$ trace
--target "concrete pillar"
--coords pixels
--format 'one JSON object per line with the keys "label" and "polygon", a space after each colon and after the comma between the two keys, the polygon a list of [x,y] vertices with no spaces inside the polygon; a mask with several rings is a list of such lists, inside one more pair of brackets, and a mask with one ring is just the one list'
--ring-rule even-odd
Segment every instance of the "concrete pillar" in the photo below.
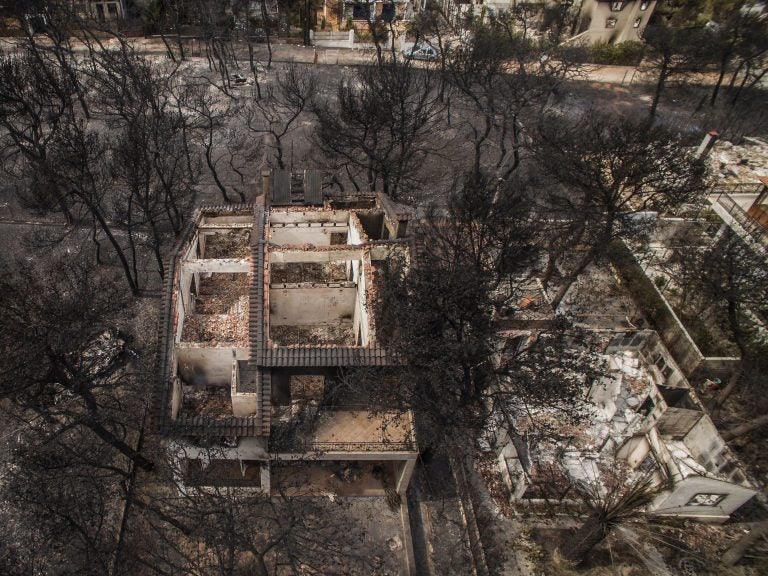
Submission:
{"label": "concrete pillar", "polygon": [[713,247],[721,241],[724,237],[729,228],[728,224],[722,223],[717,232],[712,239],[709,245],[711,247]]}
{"label": "concrete pillar", "polygon": [[716,130],[712,130],[706,134],[695,154],[696,159],[707,156],[711,151],[716,142],[719,138],[719,134]]}
{"label": "concrete pillar", "polygon": [[404,495],[407,489],[415,467],[416,461],[414,458],[403,462],[401,469],[396,472],[397,477],[396,490],[399,495]]}
{"label": "concrete pillar", "polygon": [[261,489],[265,495],[269,495],[271,490],[270,473],[270,469],[269,462],[265,462],[260,466],[260,471]]}

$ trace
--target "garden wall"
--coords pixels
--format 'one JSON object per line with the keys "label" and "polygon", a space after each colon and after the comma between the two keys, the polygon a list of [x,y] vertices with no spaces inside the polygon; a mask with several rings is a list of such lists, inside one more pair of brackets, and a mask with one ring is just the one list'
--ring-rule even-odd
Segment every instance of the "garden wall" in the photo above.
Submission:
{"label": "garden wall", "polygon": [[710,357],[704,356],[667,301],[644,271],[627,246],[618,240],[611,248],[611,260],[637,305],[644,313],[687,378],[692,379],[717,378],[726,379],[740,365],[740,357]]}

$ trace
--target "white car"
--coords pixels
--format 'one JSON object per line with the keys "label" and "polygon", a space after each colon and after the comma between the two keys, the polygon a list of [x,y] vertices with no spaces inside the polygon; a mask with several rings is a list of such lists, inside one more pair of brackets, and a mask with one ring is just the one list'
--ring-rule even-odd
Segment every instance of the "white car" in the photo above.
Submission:
{"label": "white car", "polygon": [[437,49],[428,44],[417,44],[409,49],[403,51],[403,53],[406,58],[418,60],[427,60],[432,61],[437,60],[439,55]]}

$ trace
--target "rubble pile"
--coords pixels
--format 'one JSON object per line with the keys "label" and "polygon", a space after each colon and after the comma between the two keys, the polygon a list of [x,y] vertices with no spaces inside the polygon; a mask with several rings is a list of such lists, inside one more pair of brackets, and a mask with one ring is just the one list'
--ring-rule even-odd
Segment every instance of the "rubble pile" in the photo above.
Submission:
{"label": "rubble pile", "polygon": [[248,292],[251,274],[235,273],[213,273],[208,276],[201,275],[198,293],[195,299],[195,314],[237,314],[241,310],[248,311]]}
{"label": "rubble pile", "polygon": [[758,178],[768,176],[768,143],[758,138],[745,138],[743,144],[738,146],[723,140],[717,142],[711,156],[711,164],[718,182],[722,184],[757,184]]}
{"label": "rubble pile", "polygon": [[323,325],[302,325],[270,326],[270,336],[272,343],[278,346],[303,345],[305,346],[322,345],[355,346],[355,338],[351,322]]}
{"label": "rubble pile", "polygon": [[250,255],[250,231],[246,230],[231,230],[227,232],[220,232],[206,237],[205,246],[205,257],[209,259],[226,258],[248,258]]}
{"label": "rubble pile", "polygon": [[347,280],[346,262],[330,262],[328,263],[291,263],[278,265],[273,263],[270,270],[270,282],[273,284],[286,284],[308,282],[314,282],[327,283],[345,281]]}
{"label": "rubble pile", "polygon": [[183,342],[205,342],[215,345],[219,343],[243,347],[248,347],[248,341],[247,297],[243,303],[246,308],[243,312],[236,314],[197,314],[189,315],[185,318],[182,338]]}
{"label": "rubble pile", "polygon": [[216,417],[225,418],[230,417],[232,412],[231,408],[230,391],[229,387],[225,386],[214,387],[210,386],[203,389],[198,389],[191,387],[185,387],[183,392],[182,411],[194,415],[203,414],[210,417]]}

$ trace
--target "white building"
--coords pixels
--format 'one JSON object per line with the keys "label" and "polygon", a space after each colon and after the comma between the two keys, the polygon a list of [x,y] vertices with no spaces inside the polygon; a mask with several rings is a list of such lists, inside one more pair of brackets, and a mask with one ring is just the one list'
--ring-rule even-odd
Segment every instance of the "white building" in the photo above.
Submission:
{"label": "white building", "polygon": [[[592,45],[602,43],[609,43],[613,44],[630,41],[639,41],[645,28],[648,24],[656,6],[656,0],[621,0],[617,1],[595,0],[576,0],[565,20],[571,23],[569,42],[580,41]],[[545,8],[553,6],[555,2],[518,0],[491,0],[490,2],[482,0],[443,0],[442,4],[447,13],[465,13],[470,12],[477,16],[491,12],[498,14],[524,8],[529,27],[535,27],[541,22]]]}
{"label": "white building", "polygon": [[124,0],[73,0],[72,4],[78,11],[81,15],[101,22],[118,20],[123,19],[127,16],[126,6]]}
{"label": "white building", "polygon": [[[499,446],[498,459],[500,469],[514,500],[568,500],[574,498],[574,487],[581,483],[600,485],[606,470],[616,470],[618,461],[628,468],[628,482],[633,471],[653,474],[659,486],[666,486],[647,509],[653,515],[683,517],[712,522],[725,522],[732,513],[757,494],[736,458],[725,443],[685,378],[652,330],[618,335],[611,340],[604,353],[606,365],[604,377],[593,384],[588,394],[589,413],[582,427],[561,427],[558,438],[537,438],[533,425],[525,441],[512,442],[507,436]],[[546,420],[550,415],[543,413],[535,416]]]}
{"label": "white building", "polygon": [[582,40],[591,45],[602,43],[615,44],[630,41],[640,41],[644,30],[648,24],[656,5],[656,0],[621,0],[617,1],[595,0],[582,0],[579,9],[576,32],[570,41]]}

